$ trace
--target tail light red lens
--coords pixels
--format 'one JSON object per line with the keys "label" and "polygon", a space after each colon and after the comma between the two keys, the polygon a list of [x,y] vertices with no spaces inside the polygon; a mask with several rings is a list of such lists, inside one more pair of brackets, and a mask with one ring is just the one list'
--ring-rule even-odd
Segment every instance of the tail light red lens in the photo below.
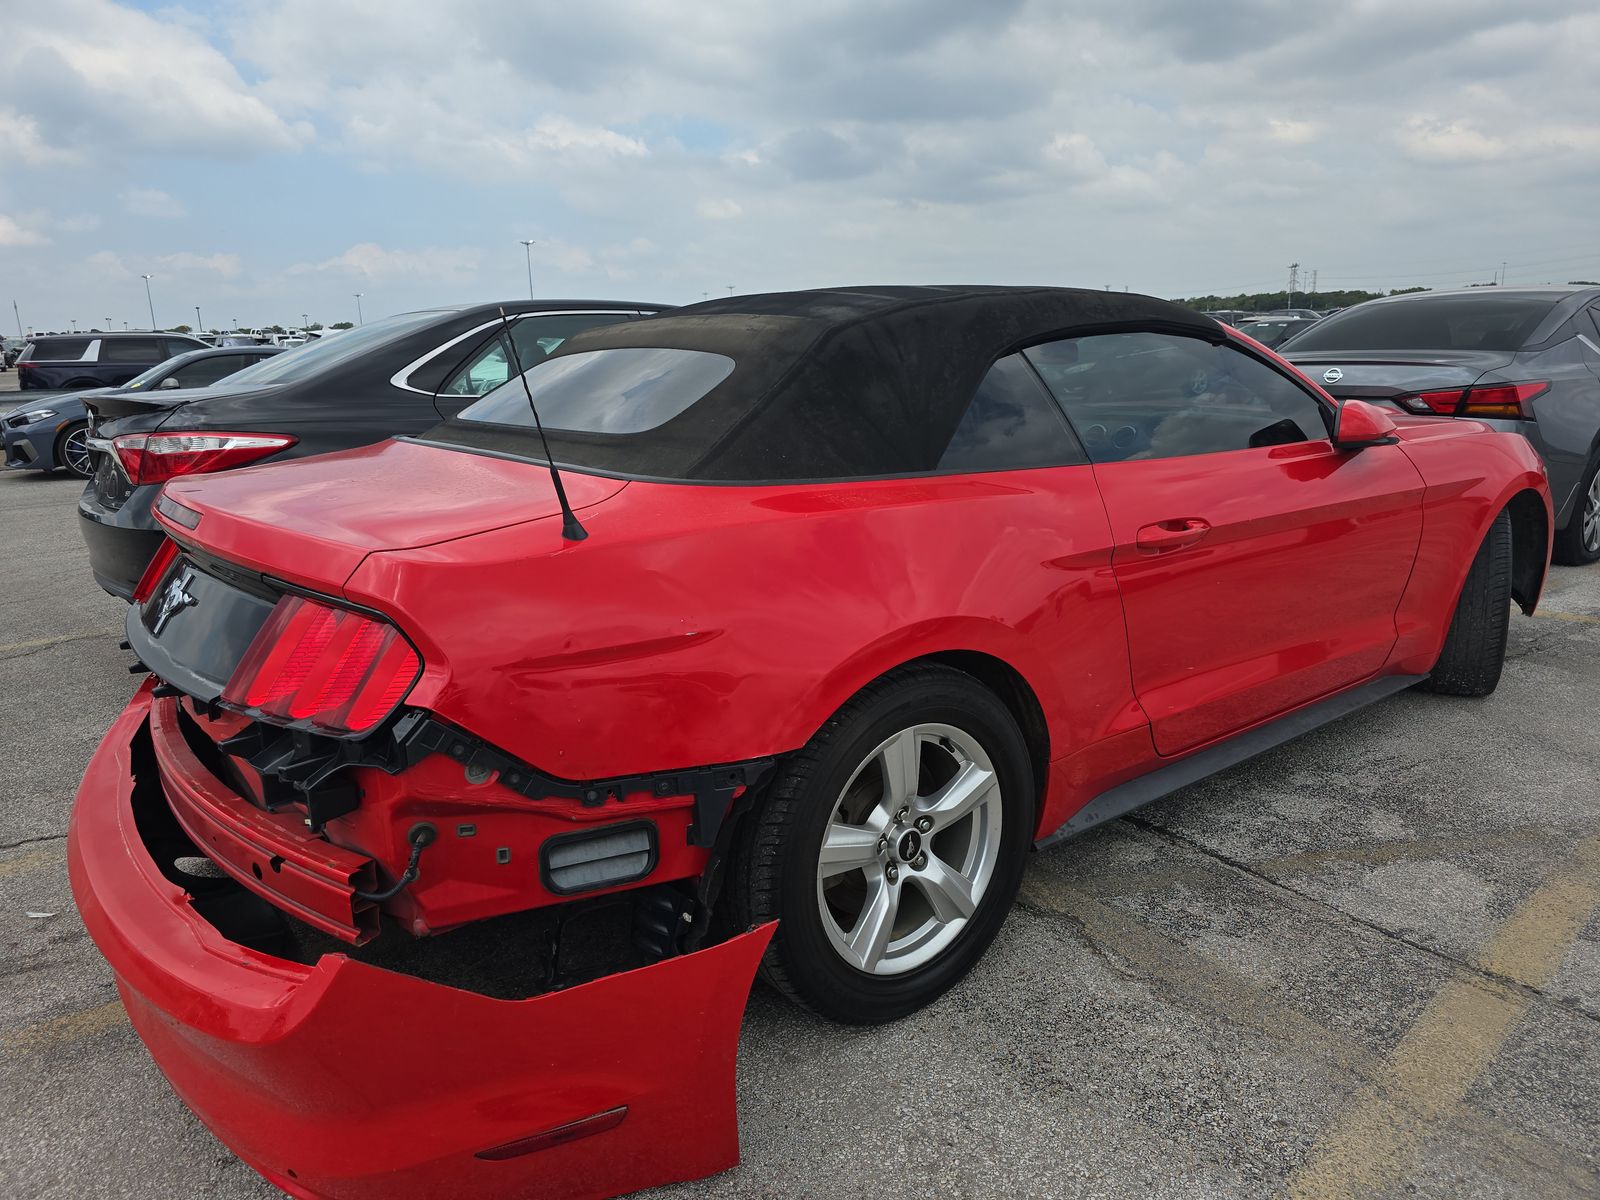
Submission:
{"label": "tail light red lens", "polygon": [[1531,381],[1526,382],[1469,389],[1458,415],[1526,419],[1532,418],[1531,401],[1549,390],[1549,381]]}
{"label": "tail light red lens", "polygon": [[137,485],[160,483],[177,476],[219,471],[243,466],[292,446],[298,440],[292,436],[279,434],[216,432],[200,434],[170,433],[130,434],[113,438],[112,446],[130,481]]}
{"label": "tail light red lens", "polygon": [[1455,415],[1463,395],[1463,389],[1457,389],[1426,392],[1402,398],[1402,402],[1410,411],[1450,416]]}
{"label": "tail light red lens", "polygon": [[1532,419],[1531,401],[1551,388],[1548,380],[1426,392],[1399,397],[1398,402],[1409,411],[1450,416],[1471,416],[1519,419]]}
{"label": "tail light red lens", "polygon": [[179,550],[177,543],[170,538],[164,538],[136,585],[131,602],[136,605],[144,603],[154,592],[157,585],[164,576],[176,558]]}
{"label": "tail light red lens", "polygon": [[340,736],[362,733],[380,724],[394,709],[419,677],[421,664],[417,653],[395,628],[380,620],[293,594],[282,598],[253,640],[222,693],[221,702],[258,718]]}

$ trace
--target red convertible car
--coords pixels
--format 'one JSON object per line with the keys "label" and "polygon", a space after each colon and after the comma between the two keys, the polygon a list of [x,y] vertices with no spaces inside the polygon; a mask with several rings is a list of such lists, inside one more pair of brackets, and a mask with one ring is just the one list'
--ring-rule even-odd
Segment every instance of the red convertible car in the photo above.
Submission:
{"label": "red convertible car", "polygon": [[736,1034],[753,974],[829,1018],[886,1022],[928,1003],[961,978],[997,934],[1030,853],[1405,687],[1483,696],[1498,682],[1512,601],[1532,612],[1544,580],[1552,522],[1544,470],[1526,440],[1464,420],[1392,416],[1353,400],[1340,405],[1267,350],[1207,318],[1149,297],[1047,288],[871,287],[732,298],[585,333],[427,434],[344,453],[169,482],[156,507],[168,537],[128,613],[128,643],[151,674],[91,761],[75,806],[69,854],[76,897],[139,1032],[183,1099],[241,1156],[290,1194],[321,1197],[599,1195],[707,1173],[736,1161],[732,1081]]}

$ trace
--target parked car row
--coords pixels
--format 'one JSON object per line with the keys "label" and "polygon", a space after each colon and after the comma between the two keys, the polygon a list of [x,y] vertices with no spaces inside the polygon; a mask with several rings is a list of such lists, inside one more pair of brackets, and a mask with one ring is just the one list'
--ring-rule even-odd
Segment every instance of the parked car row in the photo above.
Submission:
{"label": "parked car row", "polygon": [[156,364],[117,387],[91,389],[63,394],[17,408],[0,420],[0,435],[3,439],[6,467],[49,472],[61,468],[83,479],[93,475],[93,458],[89,446],[89,402],[115,396],[131,396],[205,388],[264,359],[283,352],[278,347],[252,346],[244,348],[186,350]]}
{"label": "parked car row", "polygon": [[[89,763],[75,806],[68,856],[77,903],[155,1060],[209,1127],[271,1182],[299,1196],[609,1194],[704,1175],[734,1162],[733,1057],[745,996],[757,970],[785,996],[841,1023],[890,1022],[940,997],[985,953],[1015,899],[1029,849],[1059,842],[1406,687],[1483,697],[1500,679],[1511,607],[1537,605],[1579,441],[1584,384],[1587,296],[1495,297],[1504,308],[1433,313],[1444,334],[1379,333],[1362,306],[1298,335],[1308,373],[1216,320],[1146,296],[1070,289],[882,286],[731,297],[679,309],[613,301],[490,305],[406,314],[276,357],[194,393],[143,388],[88,397],[94,477],[79,504],[96,580],[128,599],[127,644],[149,676]],[[1404,355],[1341,344],[1359,335],[1438,345],[1403,379],[1381,374]],[[435,946],[475,935],[475,982],[442,981]],[[1554,504],[1540,449],[1563,464]]]}

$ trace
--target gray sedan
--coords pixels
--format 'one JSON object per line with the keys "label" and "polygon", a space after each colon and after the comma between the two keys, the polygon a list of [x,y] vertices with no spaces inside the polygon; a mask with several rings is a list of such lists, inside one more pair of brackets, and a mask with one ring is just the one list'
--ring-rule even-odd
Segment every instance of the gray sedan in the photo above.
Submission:
{"label": "gray sedan", "polygon": [[1464,417],[1527,436],[1546,461],[1556,513],[1555,562],[1576,566],[1600,560],[1600,287],[1488,288],[1403,295],[1370,301],[1328,317],[1295,337],[1284,355],[1336,396],[1388,403],[1406,412]]}

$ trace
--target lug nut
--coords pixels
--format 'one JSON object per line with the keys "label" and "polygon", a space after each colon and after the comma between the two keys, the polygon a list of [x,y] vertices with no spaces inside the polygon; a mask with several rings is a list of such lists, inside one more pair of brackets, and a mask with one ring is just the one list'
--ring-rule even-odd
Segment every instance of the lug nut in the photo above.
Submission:
{"label": "lug nut", "polygon": [[901,808],[895,815],[895,822],[898,824],[903,824],[909,814],[909,808]]}
{"label": "lug nut", "polygon": [[922,870],[927,866],[928,860],[926,853],[919,853],[910,865],[917,870]]}
{"label": "lug nut", "polygon": [[889,844],[887,837],[880,837],[877,843],[877,850],[879,853],[883,853],[887,851]]}
{"label": "lug nut", "polygon": [[886,875],[889,882],[893,883],[897,882],[899,875],[899,871],[897,865],[890,863],[886,869]]}
{"label": "lug nut", "polygon": [[930,816],[921,816],[916,822],[916,827],[918,831],[925,834],[931,831],[933,827],[933,822]]}

